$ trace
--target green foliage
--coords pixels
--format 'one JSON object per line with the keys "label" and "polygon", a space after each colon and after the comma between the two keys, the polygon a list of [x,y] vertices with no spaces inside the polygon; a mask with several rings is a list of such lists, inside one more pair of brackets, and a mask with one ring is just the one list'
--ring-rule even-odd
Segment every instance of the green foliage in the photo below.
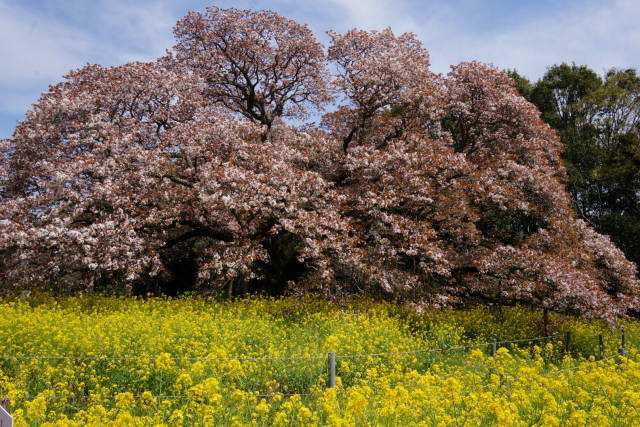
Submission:
{"label": "green foliage", "polygon": [[569,65],[564,63],[550,68],[541,80],[536,83],[531,94],[531,99],[541,111],[543,120],[561,132],[569,127],[574,127],[585,118],[584,99],[602,85],[602,81],[596,73],[585,66]]}
{"label": "green foliage", "polygon": [[489,201],[482,204],[481,208],[484,213],[484,215],[477,225],[484,235],[489,238],[498,240],[502,243],[516,245],[522,241],[527,236],[548,225],[544,218],[539,214],[511,208],[501,209],[497,203]]}
{"label": "green foliage", "polygon": [[509,69],[505,70],[506,74],[514,80],[515,87],[522,96],[526,99],[530,101],[533,89],[533,85],[531,81],[524,76],[520,75],[515,69]]}
{"label": "green foliage", "polygon": [[508,71],[520,93],[540,109],[543,120],[555,129],[565,145],[564,157],[568,173],[567,185],[577,212],[600,232],[609,235],[631,261],[640,263],[640,128],[640,79],[635,69],[617,70],[612,68],[602,78],[586,66],[563,64],[550,67],[544,77],[533,85],[514,70]]}

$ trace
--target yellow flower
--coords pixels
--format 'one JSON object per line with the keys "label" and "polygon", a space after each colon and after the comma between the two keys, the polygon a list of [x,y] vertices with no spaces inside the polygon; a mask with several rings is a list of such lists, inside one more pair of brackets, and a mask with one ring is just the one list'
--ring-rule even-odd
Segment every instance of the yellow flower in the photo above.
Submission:
{"label": "yellow flower", "polygon": [[44,420],[46,416],[47,402],[43,397],[39,397],[29,402],[26,402],[24,406],[26,410],[26,419],[33,421]]}
{"label": "yellow flower", "polygon": [[152,405],[156,403],[156,399],[153,396],[151,392],[147,391],[143,392],[140,398],[140,404],[144,406],[148,406]]}
{"label": "yellow flower", "polygon": [[191,377],[188,373],[182,373],[177,379],[173,387],[176,391],[180,392],[185,390],[193,385],[193,381]]}
{"label": "yellow flower", "polygon": [[346,406],[347,413],[351,414],[357,417],[363,416],[368,406],[368,401],[366,397],[360,392],[358,387],[353,387],[348,393],[347,408]]}
{"label": "yellow flower", "polygon": [[287,413],[284,411],[279,411],[276,415],[273,422],[273,425],[277,427],[280,426],[284,426],[289,424],[289,419]]}
{"label": "yellow flower", "polygon": [[174,365],[174,361],[171,359],[171,355],[168,353],[164,352],[157,356],[155,360],[155,364],[156,368],[157,369],[161,371],[168,371],[172,369]]}
{"label": "yellow flower", "polygon": [[269,412],[270,408],[270,405],[263,399],[262,398],[260,402],[255,408],[256,413],[260,414],[261,415],[265,415]]}
{"label": "yellow flower", "polygon": [[[426,425],[532,425],[597,425],[603,427],[640,419],[640,395],[636,384],[640,374],[640,355],[631,346],[626,357],[600,362],[588,358],[598,352],[596,335],[604,332],[607,344],[617,344],[619,336],[595,321],[566,319],[559,329],[574,331],[574,357],[565,357],[561,342],[498,349],[496,358],[486,357],[486,348],[438,352],[337,359],[337,387],[326,389],[326,351],[335,350],[340,355],[407,351],[484,342],[496,336],[517,338],[539,334],[530,318],[539,314],[521,307],[505,308],[499,318],[487,307],[467,310],[427,310],[420,316],[395,303],[357,300],[337,304],[313,298],[252,298],[219,302],[198,298],[164,299],[127,299],[90,296],[83,298],[51,298],[41,301],[0,301],[0,354],[124,355],[149,357],[141,360],[22,360],[0,361],[0,396],[10,397],[16,425],[69,426],[99,425],[170,426],[183,424],[208,425]],[[220,360],[231,356],[293,356],[322,356],[317,360]],[[631,345],[640,333],[640,321],[625,322]],[[206,356],[214,360],[171,360],[171,355],[178,357]],[[62,395],[78,395],[77,399],[50,398]],[[299,391],[307,396],[286,396]]]}
{"label": "yellow flower", "polygon": [[116,407],[121,410],[126,411],[130,409],[135,406],[135,399],[132,393],[128,392],[120,393],[115,396],[116,403]]}
{"label": "yellow flower", "polygon": [[184,417],[183,411],[177,409],[175,410],[174,410],[169,418],[168,423],[171,425],[180,425],[183,423]]}

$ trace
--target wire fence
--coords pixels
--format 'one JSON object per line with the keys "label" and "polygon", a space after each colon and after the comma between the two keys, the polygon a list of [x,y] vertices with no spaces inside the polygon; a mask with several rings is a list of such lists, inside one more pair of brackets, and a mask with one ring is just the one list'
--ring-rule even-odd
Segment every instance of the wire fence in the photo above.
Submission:
{"label": "wire fence", "polygon": [[[424,353],[443,352],[486,347],[495,344],[503,344],[527,342],[532,342],[552,339],[561,336],[560,334],[546,336],[513,340],[484,342],[461,346],[457,346],[394,352],[371,353],[357,354],[336,354],[336,358],[359,358],[372,357],[395,356]],[[24,355],[0,355],[0,359],[5,360],[21,360],[25,359],[46,360],[118,360],[124,361],[131,360],[156,360],[163,355],[151,356],[48,356]],[[248,356],[226,357],[169,357],[165,359],[176,361],[233,361],[268,360],[314,360],[325,359],[328,357],[324,355],[322,356],[276,356],[258,357]]]}
{"label": "wire fence", "polygon": [[[276,356],[256,357],[250,356],[228,357],[186,357],[142,356],[47,356],[25,355],[0,355],[0,360],[89,360],[94,361],[105,360],[110,361],[151,360],[157,360],[162,357],[175,361],[233,361],[288,360],[318,360],[325,359],[328,363],[328,370],[327,387],[334,387],[336,383],[336,360],[343,359],[378,357],[393,357],[405,355],[433,353],[443,353],[451,351],[465,350],[489,347],[491,356],[496,356],[496,349],[501,345],[511,344],[530,343],[541,341],[548,341],[559,338],[563,338],[564,352],[569,352],[572,339],[571,333],[567,332],[563,335],[559,334],[512,340],[496,340],[465,345],[403,351],[355,354],[337,354],[330,352],[328,356]],[[94,395],[76,395],[22,396],[20,400],[30,400],[41,398],[48,400],[66,399],[73,400],[83,400],[98,399],[105,400],[116,399],[120,394],[106,396]],[[604,357],[603,336],[599,335],[601,358],[592,362],[599,363],[626,355],[626,334],[624,329],[621,329],[621,347],[617,353]],[[157,395],[137,394],[131,396],[135,399],[151,398],[156,400],[203,399],[207,396],[182,394],[166,395]],[[258,398],[289,397],[296,395],[301,396],[309,396],[314,393],[262,393],[255,391],[246,393],[251,396]],[[552,370],[539,375],[546,376],[579,369],[584,365],[570,367]],[[494,381],[459,393],[468,394],[497,385]],[[512,382],[524,379],[507,375],[500,381]],[[9,406],[10,399],[0,397],[5,406]],[[403,382],[395,385],[407,385],[412,382]],[[445,399],[449,396],[441,396],[437,399]]]}
{"label": "wire fence", "polygon": [[[89,395],[59,395],[37,396],[25,396],[20,399],[27,400],[31,400],[41,398],[48,400],[68,399],[75,400],[88,400],[93,399],[108,400],[117,398],[120,394],[104,396],[98,395],[93,396]],[[131,397],[135,399],[141,399],[150,398],[158,400],[177,399],[202,399],[207,397],[202,395],[132,395]],[[284,397],[290,397],[295,395],[302,396],[309,396],[314,393],[278,393],[258,394],[250,393],[251,396],[261,398]],[[580,369],[583,365],[553,370],[540,374],[540,376],[547,376],[564,372]],[[472,389],[457,393],[462,395],[471,393],[497,385],[495,382],[490,382]],[[624,355],[619,352],[592,362],[596,364]],[[513,381],[521,380],[524,378],[518,377],[507,377],[506,379]],[[396,383],[395,386],[412,384],[408,381]],[[441,396],[436,400],[446,399],[446,396]],[[7,398],[0,398],[1,401]]]}
{"label": "wire fence", "polygon": [[[111,400],[115,399],[123,393],[105,396],[99,395],[56,395],[34,396],[25,396],[20,398],[23,400],[33,400],[38,398],[42,398],[46,400],[59,400],[63,399],[76,400],[89,400],[93,399],[106,400]],[[175,395],[145,395],[139,394],[130,396],[134,399],[144,399],[149,398],[159,400],[188,399],[204,399],[208,396],[202,395],[185,395],[181,394]],[[268,398],[277,397],[290,397],[295,395],[302,396],[308,396],[313,393],[279,393],[257,394],[251,393],[251,396],[256,397]],[[7,398],[0,398],[0,400],[7,400]]]}
{"label": "wire fence", "polygon": [[[14,359],[18,360],[25,359],[52,360],[158,360],[161,356],[144,356],[122,357],[100,356],[33,356],[29,355],[23,356],[0,356],[0,359]],[[327,356],[294,356],[292,357],[207,357],[170,357],[166,359],[177,361],[229,361],[234,360],[238,361],[259,360],[300,360],[321,359],[325,359]]]}

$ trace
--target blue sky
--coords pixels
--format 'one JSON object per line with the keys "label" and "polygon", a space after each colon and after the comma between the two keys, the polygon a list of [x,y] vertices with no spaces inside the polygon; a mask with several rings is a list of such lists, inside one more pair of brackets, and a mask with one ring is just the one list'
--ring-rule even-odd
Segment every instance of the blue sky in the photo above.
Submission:
{"label": "blue sky", "polygon": [[58,82],[67,71],[89,63],[114,65],[136,60],[154,60],[173,44],[172,27],[188,10],[203,10],[207,5],[259,9],[270,9],[309,25],[321,41],[326,42],[325,30],[331,29],[342,32],[350,28],[380,29],[390,26],[396,33],[415,32],[430,52],[433,71],[446,73],[450,64],[475,59],[492,63],[501,68],[516,68],[531,79],[540,78],[548,66],[562,61],[588,65],[600,73],[611,67],[640,67],[640,1],[636,0],[510,0],[422,0],[282,0],[260,1],[142,0],[0,0],[0,138],[10,138],[16,124],[49,84]]}

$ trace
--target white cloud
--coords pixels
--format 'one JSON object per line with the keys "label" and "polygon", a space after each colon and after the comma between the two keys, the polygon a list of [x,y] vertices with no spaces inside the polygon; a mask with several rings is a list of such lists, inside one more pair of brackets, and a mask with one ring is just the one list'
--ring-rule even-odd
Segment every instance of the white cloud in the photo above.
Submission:
{"label": "white cloud", "polygon": [[[68,71],[82,66],[88,62],[112,65],[138,60],[151,60],[160,55],[170,46],[172,38],[171,29],[176,20],[162,2],[150,7],[123,1],[106,1],[94,4],[95,16],[83,18],[93,20],[94,31],[72,25],[42,11],[32,11],[9,4],[5,0],[0,0],[0,47],[0,57],[4,59],[0,72],[0,111],[11,113],[24,113],[48,85],[61,80]],[[106,30],[107,34],[101,33],[98,29]],[[109,36],[108,31],[118,31]],[[73,8],[68,8],[69,13],[73,14]]]}
{"label": "white cloud", "polygon": [[341,8],[346,12],[345,17],[346,24],[348,28],[374,29],[380,30],[392,25],[396,31],[400,32],[411,31],[415,30],[416,24],[412,17],[402,13],[400,5],[395,1],[396,7],[393,2],[386,0],[331,0],[327,3],[332,3]]}
{"label": "white cloud", "polygon": [[[638,36],[637,21],[640,16],[640,3],[614,1],[598,3],[575,3],[556,14],[547,13],[542,17],[532,19],[495,34],[484,37],[474,37],[468,33],[459,40],[456,59],[471,59],[475,58],[491,62],[503,68],[517,68],[532,78],[538,78],[544,73],[547,67],[557,63],[574,61],[579,64],[586,64],[597,72],[601,72],[611,67],[638,67],[637,59],[640,55],[640,40]],[[457,47],[449,43],[450,48]]]}
{"label": "white cloud", "polygon": [[180,17],[175,15],[166,0],[155,1],[151,4],[143,1],[133,2],[125,0],[105,0],[98,12],[99,20],[121,33],[122,36],[128,39],[128,50],[121,51],[121,56],[126,59],[122,62],[146,60],[152,60],[164,54],[165,50],[173,44],[172,28]]}
{"label": "white cloud", "polygon": [[21,84],[25,82],[47,80],[53,78],[58,78],[69,69],[69,64],[76,64],[80,57],[87,54],[90,49],[90,43],[82,33],[65,27],[55,22],[48,22],[40,17],[4,3],[0,3],[0,39],[4,41],[0,46],[0,54],[5,60],[3,65],[0,69],[0,81]]}
{"label": "white cloud", "polygon": [[[369,1],[361,0],[329,0],[344,11],[343,21],[352,22],[349,26],[378,29],[389,26],[397,33],[407,31],[415,32],[430,52],[434,71],[447,72],[451,64],[474,59],[492,63],[501,68],[516,68],[532,79],[540,78],[547,67],[557,63],[574,61],[579,64],[586,64],[599,73],[611,67],[637,67],[640,56],[640,2],[632,0],[618,0],[603,2],[558,2],[554,6],[528,13],[522,21],[496,25],[491,31],[477,28],[477,22],[473,22],[473,14],[489,6],[487,2],[470,1],[427,3],[414,4],[411,11],[407,2],[384,0]],[[508,12],[494,6],[493,15],[497,18]]]}

